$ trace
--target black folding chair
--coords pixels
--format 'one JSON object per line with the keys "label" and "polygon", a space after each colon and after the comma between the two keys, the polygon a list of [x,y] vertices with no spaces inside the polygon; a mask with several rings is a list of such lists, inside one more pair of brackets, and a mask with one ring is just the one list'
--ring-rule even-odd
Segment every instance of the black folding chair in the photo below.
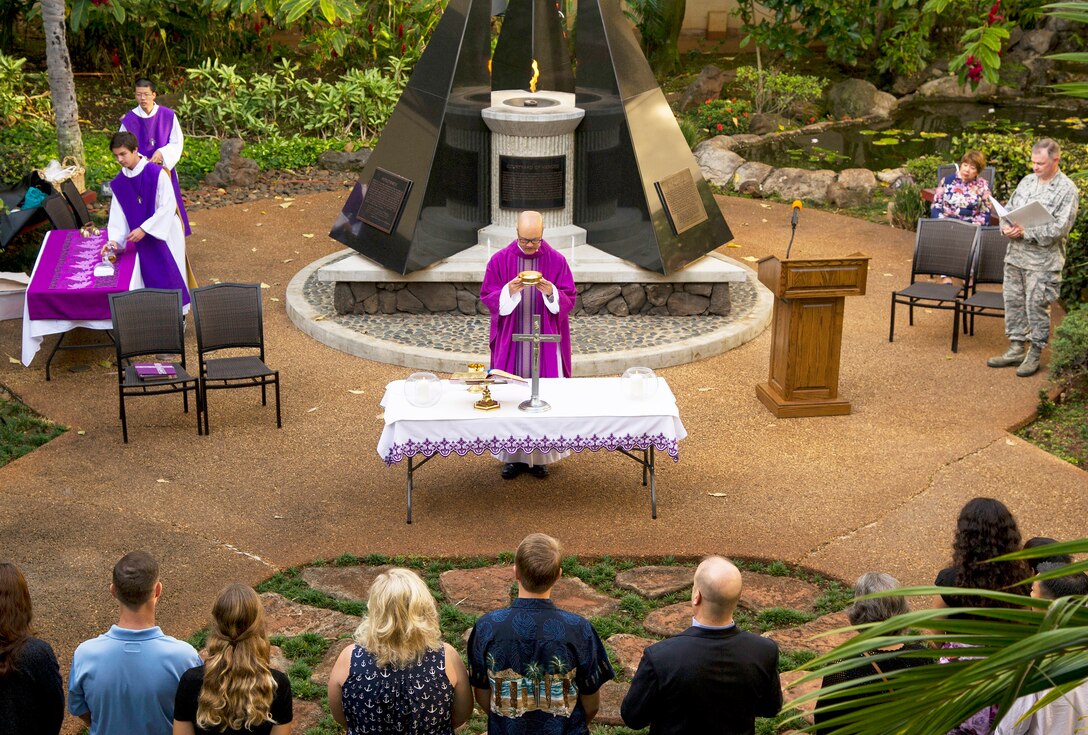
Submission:
{"label": "black folding chair", "polygon": [[[980,229],[978,225],[950,219],[920,219],[918,223],[910,284],[906,289],[892,292],[889,334],[889,343],[894,340],[896,303],[907,305],[909,309],[909,324],[913,326],[914,306],[954,311],[958,317],[958,300],[965,297]],[[934,283],[929,281],[916,282],[918,275],[943,276],[960,280],[959,284]]]}
{"label": "black folding chair", "polygon": [[[207,395],[207,390],[254,387],[261,386],[262,405],[267,405],[267,386],[273,384],[275,391],[277,427],[282,429],[279,372],[271,369],[264,362],[265,358],[260,286],[256,284],[220,283],[192,290],[192,303],[200,367],[201,390],[204,410],[204,433],[210,433],[209,425]],[[220,349],[258,349],[258,355],[244,355],[208,359],[206,355]]]}
{"label": "black folding chair", "polygon": [[[198,435],[202,434],[201,414],[202,406],[198,378],[187,374],[184,341],[184,324],[181,311],[182,299],[180,290],[154,289],[147,288],[109,295],[117,360],[120,413],[124,443],[128,442],[125,397],[182,393],[185,414],[189,409],[188,392],[193,391],[196,400]],[[161,354],[179,355],[180,361],[167,363],[174,369],[174,376],[161,379],[148,380],[140,377],[132,363],[126,364],[131,358]]]}
{"label": "black folding chair", "polygon": [[954,321],[952,344],[952,351],[957,353],[960,328],[960,318],[962,314],[965,334],[974,335],[974,320],[975,316],[994,317],[1004,317],[1004,302],[1002,290],[977,290],[980,284],[1003,284],[1004,274],[1004,260],[1009,240],[1002,234],[999,226],[983,226],[981,230],[977,257],[975,258],[969,296],[956,302],[956,317]]}
{"label": "black folding chair", "polygon": [[62,182],[60,189],[63,196],[69,205],[75,216],[77,222],[77,226],[81,228],[85,225],[91,223],[92,219],[83,196],[72,181],[69,179]]}
{"label": "black folding chair", "polygon": [[54,229],[70,230],[79,228],[76,217],[65,197],[59,194],[50,194],[41,205]]}

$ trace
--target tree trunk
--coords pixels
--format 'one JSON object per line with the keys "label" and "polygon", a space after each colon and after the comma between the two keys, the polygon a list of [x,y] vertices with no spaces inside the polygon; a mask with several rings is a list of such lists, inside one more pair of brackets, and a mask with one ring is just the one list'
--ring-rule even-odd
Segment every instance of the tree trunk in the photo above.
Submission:
{"label": "tree trunk", "polygon": [[[81,169],[86,165],[79,121],[73,74],[66,38],[65,0],[41,0],[41,11],[45,36],[48,77],[57,131],[58,153],[61,162],[67,157],[72,157]],[[72,179],[81,191],[85,188],[84,175],[80,173]]]}
{"label": "tree trunk", "polygon": [[660,76],[671,73],[679,64],[678,40],[682,29],[686,8],[686,0],[663,0],[661,4],[663,20],[665,28],[663,45],[656,51],[653,66],[655,73]]}

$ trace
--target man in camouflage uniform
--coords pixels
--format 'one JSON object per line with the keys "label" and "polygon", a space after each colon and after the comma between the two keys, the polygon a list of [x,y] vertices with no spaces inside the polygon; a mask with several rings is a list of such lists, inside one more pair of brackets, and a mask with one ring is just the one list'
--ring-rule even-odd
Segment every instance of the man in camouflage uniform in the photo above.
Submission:
{"label": "man in camouflage uniform", "polygon": [[[1010,343],[1009,349],[1002,355],[990,358],[986,363],[991,367],[1019,366],[1015,374],[1027,378],[1039,370],[1041,352],[1048,344],[1050,323],[1049,304],[1057,298],[1065,256],[1065,242],[1077,215],[1079,204],[1079,193],[1074,183],[1059,170],[1060,148],[1052,139],[1041,139],[1032,147],[1031,160],[1033,172],[1021,180],[1008,204],[1010,211],[1034,201],[1039,202],[1056,220],[1049,224],[1025,229],[1002,219],[1001,232],[1010,239],[1005,259],[1003,293],[1005,305],[1005,330]],[[1024,350],[1030,340],[1030,349]]]}

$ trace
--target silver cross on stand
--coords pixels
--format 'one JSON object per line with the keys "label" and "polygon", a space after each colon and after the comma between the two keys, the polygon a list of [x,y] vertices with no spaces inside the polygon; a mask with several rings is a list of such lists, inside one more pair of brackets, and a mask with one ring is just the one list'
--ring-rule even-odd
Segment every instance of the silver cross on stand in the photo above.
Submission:
{"label": "silver cross on stand", "polygon": [[559,342],[561,338],[557,335],[542,335],[540,331],[540,315],[533,315],[532,334],[513,334],[512,340],[518,342],[528,342],[532,344],[531,370],[531,398],[518,405],[519,410],[531,413],[542,413],[550,410],[551,405],[539,398],[540,360],[540,348],[541,342]]}

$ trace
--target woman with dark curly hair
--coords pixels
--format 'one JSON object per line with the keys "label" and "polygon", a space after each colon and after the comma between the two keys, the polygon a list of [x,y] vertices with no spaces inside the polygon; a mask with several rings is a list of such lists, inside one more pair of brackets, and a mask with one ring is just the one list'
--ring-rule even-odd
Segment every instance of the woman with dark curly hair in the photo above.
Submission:
{"label": "woman with dark curly hair", "polygon": [[48,643],[31,635],[32,605],[28,587],[24,576],[16,565],[0,562],[0,732],[24,735],[56,735],[60,730],[64,714],[64,698],[62,681],[56,656]]}
{"label": "woman with dark curly hair", "polygon": [[[1030,568],[1024,561],[986,563],[989,559],[1020,550],[1022,545],[1021,534],[1011,513],[1001,501],[990,498],[974,498],[965,505],[959,515],[953,542],[953,561],[951,566],[941,570],[935,581],[936,586],[982,589],[1028,595],[1031,589],[1021,583],[1032,574]],[[1005,603],[969,595],[942,595],[941,599],[946,607],[1007,607]]]}

